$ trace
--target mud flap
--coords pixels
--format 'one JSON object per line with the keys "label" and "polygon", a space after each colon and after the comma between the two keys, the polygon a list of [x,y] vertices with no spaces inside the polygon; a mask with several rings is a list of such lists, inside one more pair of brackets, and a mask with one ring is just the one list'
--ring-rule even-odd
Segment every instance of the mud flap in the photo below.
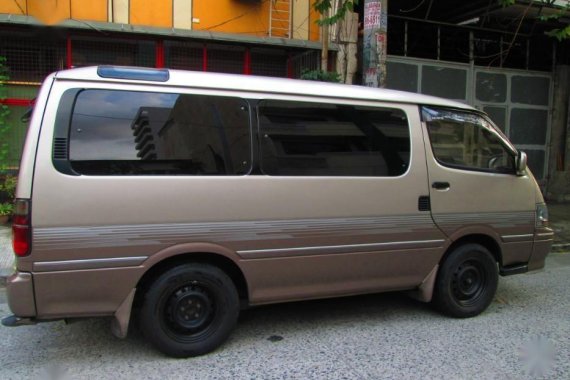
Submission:
{"label": "mud flap", "polygon": [[127,336],[133,300],[136,292],[136,288],[133,288],[129,294],[121,304],[114,314],[114,317],[111,323],[111,330],[113,334],[118,338],[122,339]]}
{"label": "mud flap", "polygon": [[406,294],[412,298],[422,302],[430,302],[432,298],[434,286],[437,275],[439,264],[437,264],[430,272],[418,287],[418,288],[407,292]]}

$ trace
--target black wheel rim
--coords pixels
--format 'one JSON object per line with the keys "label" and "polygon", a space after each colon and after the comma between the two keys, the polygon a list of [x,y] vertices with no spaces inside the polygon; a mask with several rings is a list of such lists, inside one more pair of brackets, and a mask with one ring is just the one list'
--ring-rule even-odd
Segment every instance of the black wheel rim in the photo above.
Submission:
{"label": "black wheel rim", "polygon": [[208,331],[214,319],[216,309],[213,296],[208,288],[202,284],[196,283],[191,283],[178,288],[172,292],[167,296],[162,309],[162,320],[168,334],[176,340],[181,341],[191,340],[197,336],[201,336]]}
{"label": "black wheel rim", "polygon": [[472,260],[468,260],[459,265],[453,273],[451,286],[452,288],[452,293],[457,303],[463,306],[471,306],[477,303],[477,302],[487,287],[487,277],[484,268],[481,263]]}

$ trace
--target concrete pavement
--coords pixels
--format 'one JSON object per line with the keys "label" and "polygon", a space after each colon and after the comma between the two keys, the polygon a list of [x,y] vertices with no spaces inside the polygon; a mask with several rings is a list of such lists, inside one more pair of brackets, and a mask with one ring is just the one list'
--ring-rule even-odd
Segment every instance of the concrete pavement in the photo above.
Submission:
{"label": "concrete pavement", "polygon": [[[549,209],[551,225],[555,232],[555,240],[553,248],[553,252],[570,252],[570,203],[549,203]],[[12,272],[13,268],[14,257],[11,246],[11,229],[7,226],[0,226],[0,286],[4,285],[7,276]]]}

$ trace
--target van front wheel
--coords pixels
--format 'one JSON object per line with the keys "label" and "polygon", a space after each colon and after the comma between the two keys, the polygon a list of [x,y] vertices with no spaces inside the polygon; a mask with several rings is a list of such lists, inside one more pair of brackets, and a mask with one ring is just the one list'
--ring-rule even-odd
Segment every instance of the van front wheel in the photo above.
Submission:
{"label": "van front wheel", "polygon": [[212,351],[224,342],[231,332],[235,325],[239,314],[239,300],[237,291],[232,281],[227,274],[217,267],[206,264],[185,264],[173,268],[163,273],[154,281],[145,295],[142,307],[140,311],[140,323],[143,333],[152,344],[165,354],[174,357],[189,357],[205,354]]}
{"label": "van front wheel", "polygon": [[464,244],[454,249],[445,259],[440,268],[436,281],[433,301],[435,306],[443,313],[453,317],[462,318],[475,316],[481,313],[489,306],[496,292],[498,281],[498,273],[496,260],[486,248],[478,244]]}

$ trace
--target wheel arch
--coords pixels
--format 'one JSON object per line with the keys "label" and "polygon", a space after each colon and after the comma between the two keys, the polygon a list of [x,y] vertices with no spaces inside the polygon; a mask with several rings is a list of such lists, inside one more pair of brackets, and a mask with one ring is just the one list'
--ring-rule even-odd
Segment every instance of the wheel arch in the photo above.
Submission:
{"label": "wheel arch", "polygon": [[458,247],[465,244],[478,244],[482,246],[488,250],[492,255],[495,259],[497,263],[501,266],[503,265],[503,260],[501,247],[495,238],[489,235],[480,233],[473,233],[465,235],[453,240],[453,241],[446,250],[439,262],[440,266],[444,262],[449,255]]}
{"label": "wheel arch", "polygon": [[216,266],[225,272],[230,278],[235,286],[239,296],[243,303],[247,304],[249,297],[249,287],[243,270],[239,264],[239,257],[236,252],[220,245],[209,243],[192,243],[172,246],[149,257],[143,264],[145,270],[137,283],[134,303],[134,307],[140,306],[144,294],[150,285],[160,274],[169,269],[182,264],[189,263],[201,263],[210,264]]}
{"label": "wheel arch", "polygon": [[182,264],[191,263],[211,264],[223,270],[230,278],[236,287],[239,297],[246,300],[249,298],[248,285],[244,275],[241,269],[234,261],[223,255],[217,253],[205,252],[186,252],[165,258],[155,263],[150,267],[146,271],[137,283],[137,295],[143,295],[145,291],[160,274],[172,268]]}
{"label": "wheel arch", "polygon": [[[143,265],[145,269],[135,286],[119,307],[115,313],[112,325],[112,331],[115,336],[123,339],[127,335],[131,318],[134,313],[135,317],[143,302],[144,296],[150,286],[158,276],[168,270],[182,264],[191,263],[211,264],[219,268],[228,275],[236,288],[240,301],[241,305],[248,305],[249,297],[248,285],[242,270],[237,263],[227,256],[226,252],[220,253],[220,250],[215,247],[211,250],[202,250],[197,252],[189,249],[180,249],[180,247],[171,247],[150,257]],[[211,246],[207,244],[204,246]]]}
{"label": "wheel arch", "polygon": [[474,233],[465,235],[455,240],[449,245],[439,261],[422,282],[418,288],[408,293],[411,297],[423,302],[431,302],[434,293],[435,281],[440,272],[440,268],[450,254],[458,247],[465,244],[478,244],[486,248],[492,255],[499,266],[502,266],[502,252],[500,246],[494,238],[488,235],[479,233]]}

